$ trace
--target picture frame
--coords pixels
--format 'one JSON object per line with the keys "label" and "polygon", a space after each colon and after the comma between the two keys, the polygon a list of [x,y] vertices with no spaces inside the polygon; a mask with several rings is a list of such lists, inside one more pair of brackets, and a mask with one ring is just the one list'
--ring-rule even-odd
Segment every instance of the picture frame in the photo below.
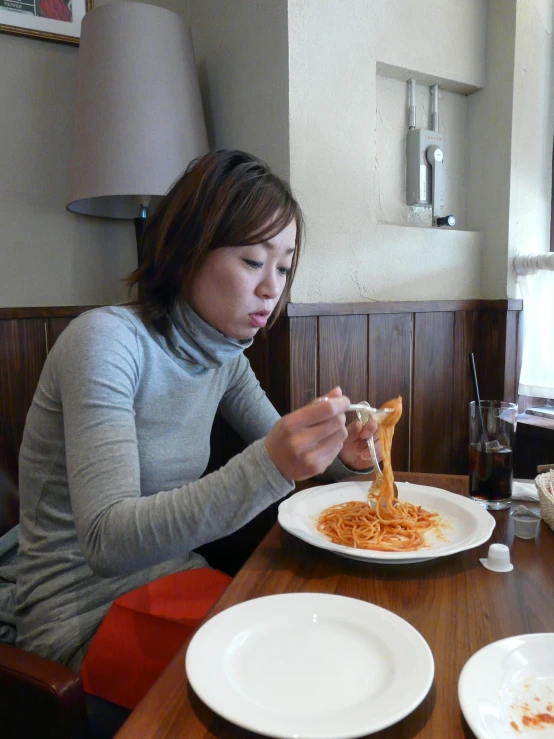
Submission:
{"label": "picture frame", "polygon": [[84,16],[93,6],[93,0],[0,0],[0,32],[42,39],[66,44],[79,45],[81,22]]}

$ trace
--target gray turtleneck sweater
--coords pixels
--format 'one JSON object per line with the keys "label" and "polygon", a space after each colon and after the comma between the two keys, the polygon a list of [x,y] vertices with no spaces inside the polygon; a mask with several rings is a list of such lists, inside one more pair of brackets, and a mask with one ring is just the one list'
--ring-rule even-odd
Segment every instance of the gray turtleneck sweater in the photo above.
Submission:
{"label": "gray turtleneck sweater", "polygon": [[[74,320],[59,338],[48,356],[28,415],[20,455],[20,489],[21,509],[16,608],[17,645],[78,669],[93,636],[114,599],[139,586],[172,572],[207,565],[194,548],[232,532],[294,487],[279,473],[267,454],[263,439],[279,417],[261,388],[242,352],[249,344],[224,337],[189,308],[175,315],[171,336],[174,352],[156,331],[148,329],[132,309],[123,307],[93,309]],[[210,455],[210,430],[217,409],[250,446],[220,470],[201,479]]]}

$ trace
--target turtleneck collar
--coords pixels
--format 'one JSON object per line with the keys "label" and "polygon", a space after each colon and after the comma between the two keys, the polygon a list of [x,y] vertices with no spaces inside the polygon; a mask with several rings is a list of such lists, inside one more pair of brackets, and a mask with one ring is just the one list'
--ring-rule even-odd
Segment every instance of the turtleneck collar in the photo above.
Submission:
{"label": "turtleneck collar", "polygon": [[234,339],[223,334],[204,320],[187,304],[177,305],[173,315],[170,336],[176,355],[187,362],[193,363],[204,369],[210,369],[217,368],[236,357],[253,343],[253,339],[243,340]]}

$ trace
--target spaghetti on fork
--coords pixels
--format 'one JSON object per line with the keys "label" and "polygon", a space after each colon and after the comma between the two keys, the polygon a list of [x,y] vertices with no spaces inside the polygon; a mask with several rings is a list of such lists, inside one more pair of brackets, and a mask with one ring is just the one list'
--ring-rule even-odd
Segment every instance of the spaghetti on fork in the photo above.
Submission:
{"label": "spaghetti on fork", "polygon": [[386,415],[379,427],[382,451],[383,481],[374,499],[375,507],[371,508],[368,501],[351,501],[329,507],[320,514],[317,524],[318,531],[333,542],[355,548],[382,551],[414,551],[427,546],[424,537],[427,531],[437,526],[439,522],[439,515],[408,502],[395,499],[393,487],[394,479],[391,461],[392,441],[395,427],[402,414],[402,398],[398,397],[385,402],[381,408],[390,408],[394,411]]}

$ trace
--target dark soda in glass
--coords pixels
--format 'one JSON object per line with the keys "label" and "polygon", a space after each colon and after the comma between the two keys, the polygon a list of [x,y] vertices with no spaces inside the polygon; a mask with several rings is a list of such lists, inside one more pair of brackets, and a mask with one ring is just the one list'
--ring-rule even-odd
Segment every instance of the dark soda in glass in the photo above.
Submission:
{"label": "dark soda in glass", "polygon": [[469,457],[470,467],[469,471],[471,486],[471,496],[484,502],[490,502],[508,500],[511,496],[513,472],[512,463],[512,450],[506,447],[498,446],[483,452],[480,443],[470,444]]}

